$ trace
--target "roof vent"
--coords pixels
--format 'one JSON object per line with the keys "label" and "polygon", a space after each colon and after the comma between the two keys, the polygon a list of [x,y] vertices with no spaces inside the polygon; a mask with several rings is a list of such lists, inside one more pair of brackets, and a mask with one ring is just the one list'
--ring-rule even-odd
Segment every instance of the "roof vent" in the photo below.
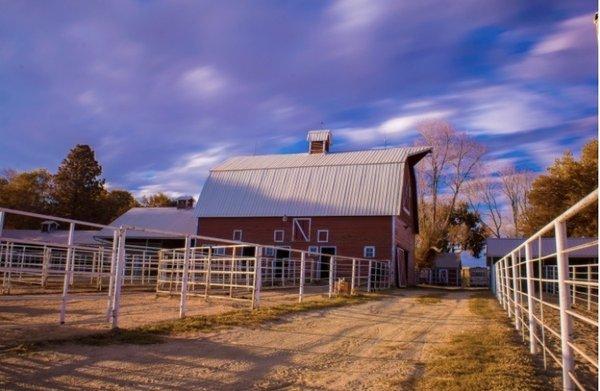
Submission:
{"label": "roof vent", "polygon": [[41,232],[44,232],[49,233],[54,231],[58,229],[59,228],[59,224],[55,221],[51,220],[46,220],[48,221],[43,221],[41,224]]}
{"label": "roof vent", "polygon": [[307,139],[309,143],[309,154],[323,154],[329,152],[329,149],[332,144],[332,139],[330,130],[313,130],[308,132]]}
{"label": "roof vent", "polygon": [[194,203],[195,201],[193,197],[189,195],[184,195],[186,196],[181,196],[176,199],[176,203],[177,209],[190,209],[194,207]]}

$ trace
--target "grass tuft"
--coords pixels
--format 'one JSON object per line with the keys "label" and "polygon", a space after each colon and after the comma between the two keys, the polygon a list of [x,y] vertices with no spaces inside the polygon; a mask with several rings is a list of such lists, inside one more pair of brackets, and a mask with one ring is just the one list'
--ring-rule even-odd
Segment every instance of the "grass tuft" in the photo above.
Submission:
{"label": "grass tuft", "polygon": [[416,302],[420,304],[428,305],[441,303],[442,299],[445,295],[445,293],[427,293],[427,294],[420,296],[416,298]]}

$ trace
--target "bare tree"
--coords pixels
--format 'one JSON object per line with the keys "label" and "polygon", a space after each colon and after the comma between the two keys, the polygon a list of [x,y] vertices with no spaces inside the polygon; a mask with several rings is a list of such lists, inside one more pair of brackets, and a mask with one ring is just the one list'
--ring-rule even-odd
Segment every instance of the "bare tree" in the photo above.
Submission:
{"label": "bare tree", "polygon": [[528,197],[527,196],[534,178],[534,174],[527,170],[519,170],[513,164],[500,170],[499,175],[502,185],[502,191],[507,198],[511,213],[512,218],[512,222],[514,226],[514,235],[519,238],[522,234],[522,231],[518,224],[523,213],[527,208]]}
{"label": "bare tree", "polygon": [[424,260],[429,257],[434,250],[438,248],[443,235],[447,232],[450,223],[450,219],[466,183],[473,179],[482,158],[486,151],[484,146],[463,132],[458,132],[450,123],[443,121],[435,120],[421,123],[417,128],[420,136],[415,144],[432,147],[432,153],[426,156],[417,167],[419,174],[419,193],[420,221],[422,229],[418,239],[419,255]]}
{"label": "bare tree", "polygon": [[482,215],[482,221],[490,233],[498,238],[502,236],[503,228],[503,214],[502,185],[497,176],[492,173],[485,174],[467,183],[465,187],[466,198],[470,207]]}

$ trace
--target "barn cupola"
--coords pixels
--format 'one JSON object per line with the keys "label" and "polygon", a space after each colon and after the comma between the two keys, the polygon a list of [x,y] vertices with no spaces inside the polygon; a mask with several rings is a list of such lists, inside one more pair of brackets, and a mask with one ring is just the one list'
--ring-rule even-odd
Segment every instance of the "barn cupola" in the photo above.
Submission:
{"label": "barn cupola", "polygon": [[332,144],[331,132],[328,130],[314,130],[308,132],[307,138],[309,145],[309,154],[323,154],[329,152],[329,149]]}
{"label": "barn cupola", "polygon": [[176,203],[177,209],[190,209],[194,207],[194,201],[195,201],[193,197],[188,195],[184,195],[186,196],[181,196],[176,199]]}

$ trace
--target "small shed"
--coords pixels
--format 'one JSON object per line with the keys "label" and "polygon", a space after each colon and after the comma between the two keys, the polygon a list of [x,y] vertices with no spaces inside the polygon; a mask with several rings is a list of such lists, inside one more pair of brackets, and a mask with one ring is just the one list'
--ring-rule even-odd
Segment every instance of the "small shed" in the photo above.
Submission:
{"label": "small shed", "polygon": [[431,279],[433,284],[447,286],[461,286],[461,272],[462,266],[460,253],[441,253],[436,256],[433,263]]}
{"label": "small shed", "polygon": [[462,276],[463,284],[468,287],[487,287],[489,284],[489,271],[487,267],[472,267],[468,268],[462,268]]}

